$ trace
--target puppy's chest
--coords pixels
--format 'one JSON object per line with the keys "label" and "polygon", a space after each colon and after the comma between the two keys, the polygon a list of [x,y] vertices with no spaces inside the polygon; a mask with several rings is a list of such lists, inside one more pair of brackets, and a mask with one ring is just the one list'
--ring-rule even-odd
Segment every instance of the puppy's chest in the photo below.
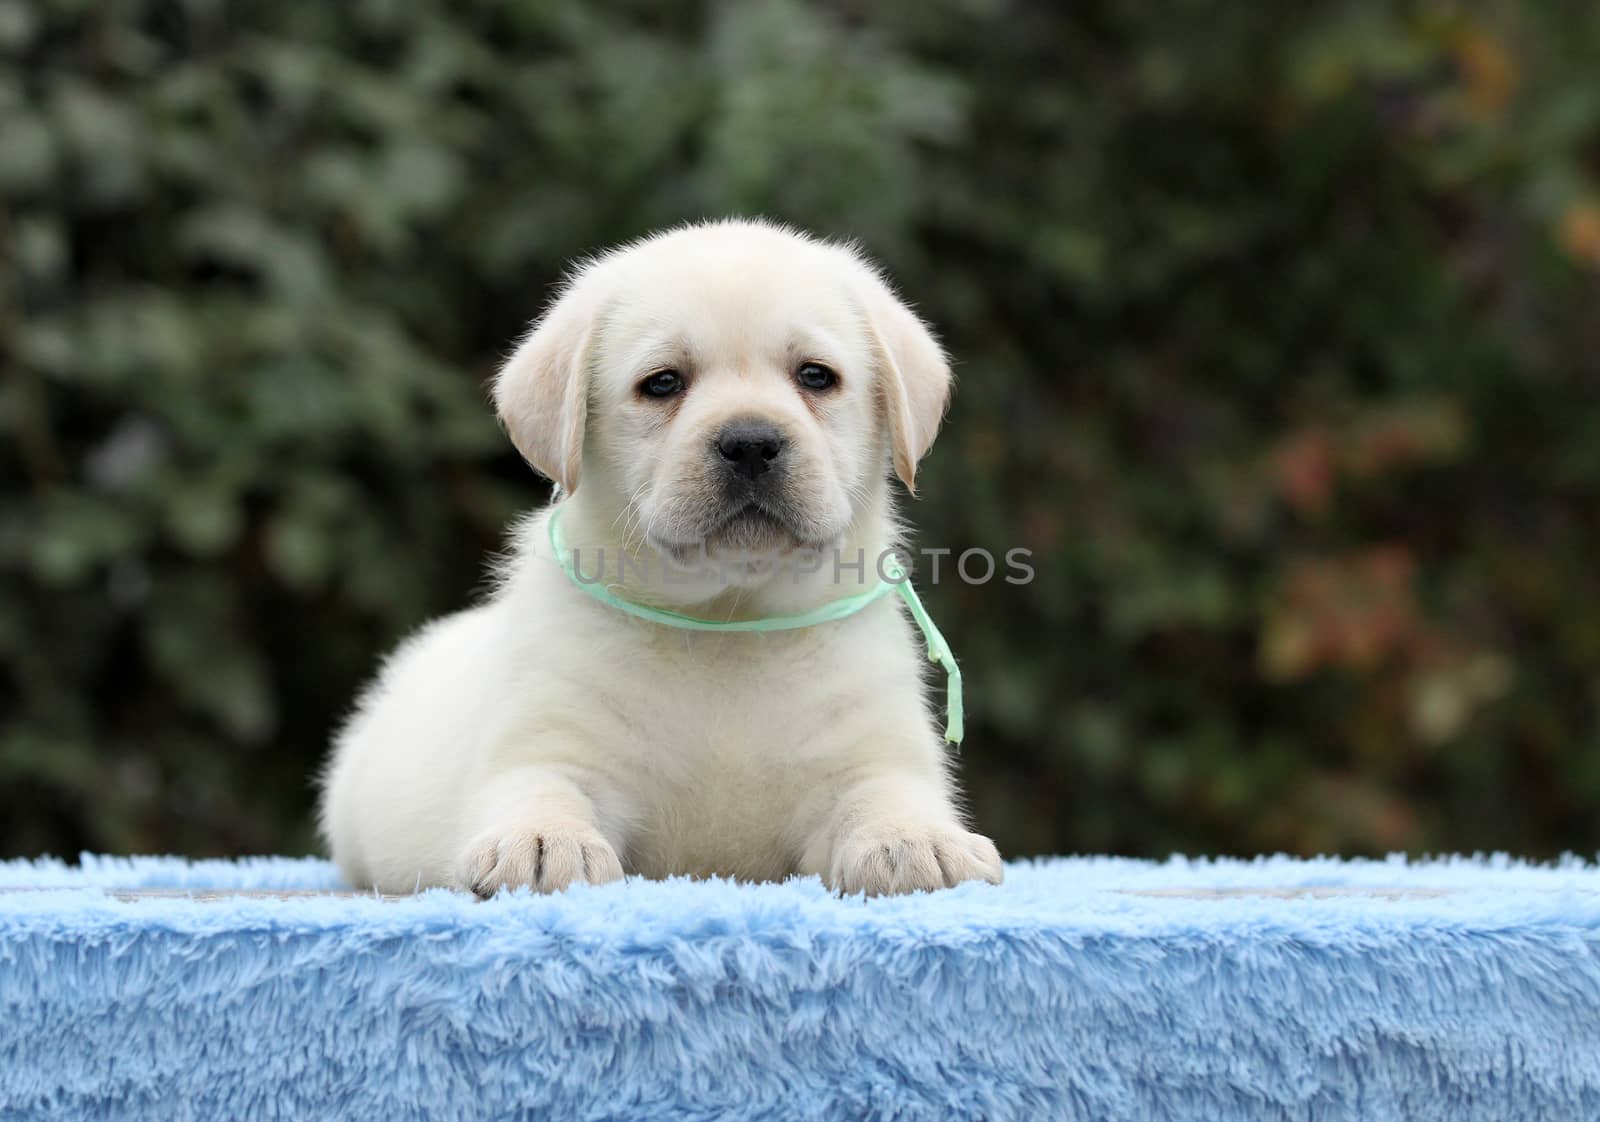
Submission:
{"label": "puppy's chest", "polygon": [[870,671],[846,644],[826,641],[828,637],[745,634],[705,636],[672,632],[637,652],[609,694],[608,703],[623,711],[647,759],[645,767],[675,765],[708,774],[766,773],[825,748],[841,711],[855,703],[870,686]]}
{"label": "puppy's chest", "polygon": [[856,649],[811,638],[751,635],[729,642],[692,641],[651,651],[630,668],[636,688],[611,701],[627,710],[631,756],[623,773],[639,828],[629,858],[635,870],[651,875],[678,873],[766,878],[785,876],[794,857],[785,839],[797,806],[837,785],[840,770],[859,754],[860,711],[882,693],[876,678],[885,671]]}
{"label": "puppy's chest", "polygon": [[662,760],[634,790],[635,829],[627,850],[630,868],[646,875],[717,875],[751,879],[778,879],[793,871],[792,824],[798,805],[829,787],[829,769],[816,754],[797,759],[786,739],[753,740],[754,733],[744,737],[707,736],[699,744],[671,750],[671,760]]}

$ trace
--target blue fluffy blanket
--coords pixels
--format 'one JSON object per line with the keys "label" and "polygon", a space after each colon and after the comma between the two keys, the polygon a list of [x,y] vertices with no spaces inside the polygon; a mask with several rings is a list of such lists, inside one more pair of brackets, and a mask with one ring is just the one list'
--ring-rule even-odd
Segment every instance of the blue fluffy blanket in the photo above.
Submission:
{"label": "blue fluffy blanket", "polygon": [[[481,903],[441,891],[399,901],[292,893],[339,887],[330,866],[316,861],[197,862],[84,858],[82,865],[0,862],[0,901],[0,1119],[837,1119],[1334,1120],[1445,1119],[1457,1122],[1600,1118],[1600,869],[1577,862],[1535,868],[1507,861],[1166,863],[1073,859],[1009,865],[1006,883],[896,899],[836,899],[813,880],[777,885],[633,881],[546,898],[516,894]],[[227,889],[285,890],[283,897],[217,895]]]}

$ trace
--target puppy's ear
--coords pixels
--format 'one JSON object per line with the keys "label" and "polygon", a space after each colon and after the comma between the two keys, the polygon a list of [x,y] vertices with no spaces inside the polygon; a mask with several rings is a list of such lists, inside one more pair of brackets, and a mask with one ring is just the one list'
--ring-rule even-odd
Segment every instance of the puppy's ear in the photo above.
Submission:
{"label": "puppy's ear", "polygon": [[533,467],[556,482],[564,494],[572,494],[578,482],[587,411],[590,361],[601,308],[597,278],[591,272],[577,276],[544,315],[536,321],[496,376],[493,393],[497,412],[515,446]]}
{"label": "puppy's ear", "polygon": [[933,442],[950,397],[952,373],[944,351],[928,326],[897,297],[885,280],[874,273],[862,299],[879,370],[878,387],[890,433],[895,474],[914,495],[916,467]]}

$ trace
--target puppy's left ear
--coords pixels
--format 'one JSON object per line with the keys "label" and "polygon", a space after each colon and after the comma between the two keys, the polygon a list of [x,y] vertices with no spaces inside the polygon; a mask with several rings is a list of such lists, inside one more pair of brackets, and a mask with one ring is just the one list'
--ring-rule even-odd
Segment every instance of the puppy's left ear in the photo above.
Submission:
{"label": "puppy's left ear", "polygon": [[535,469],[555,481],[568,496],[577,488],[588,405],[590,359],[601,310],[598,279],[590,272],[578,275],[524,337],[496,376],[493,393],[497,411],[517,449]]}
{"label": "puppy's left ear", "polygon": [[952,374],[945,352],[928,326],[897,297],[881,276],[873,275],[862,298],[879,371],[879,392],[888,424],[896,475],[914,495],[916,467],[932,445],[950,397]]}

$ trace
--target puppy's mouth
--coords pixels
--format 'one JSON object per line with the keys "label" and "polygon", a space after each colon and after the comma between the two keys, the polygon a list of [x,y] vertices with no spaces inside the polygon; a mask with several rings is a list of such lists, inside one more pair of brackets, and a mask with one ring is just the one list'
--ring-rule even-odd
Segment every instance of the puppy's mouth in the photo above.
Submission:
{"label": "puppy's mouth", "polygon": [[696,540],[668,540],[656,538],[653,543],[676,561],[687,562],[708,555],[723,560],[747,559],[753,562],[781,557],[803,548],[820,548],[825,538],[788,511],[756,500],[730,505],[709,520]]}
{"label": "puppy's mouth", "polygon": [[757,552],[788,551],[806,544],[789,519],[756,503],[748,503],[724,516],[706,536],[707,544],[718,547],[721,552]]}

